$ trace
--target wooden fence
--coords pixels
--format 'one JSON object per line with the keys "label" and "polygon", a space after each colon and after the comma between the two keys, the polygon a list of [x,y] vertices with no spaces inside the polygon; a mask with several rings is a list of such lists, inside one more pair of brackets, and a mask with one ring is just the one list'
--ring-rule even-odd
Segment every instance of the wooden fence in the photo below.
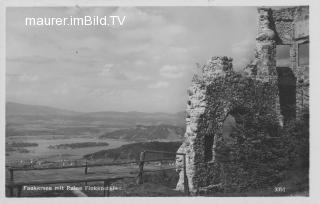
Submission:
{"label": "wooden fence", "polygon": [[[104,196],[110,196],[110,183],[116,181],[128,178],[137,178],[137,184],[143,184],[143,172],[151,172],[144,170],[144,164],[146,163],[160,161],[160,162],[165,161],[173,161],[174,159],[169,158],[155,159],[145,160],[145,155],[150,153],[175,155],[179,155],[183,156],[184,183],[185,184],[184,189],[185,194],[189,195],[188,183],[186,173],[186,161],[185,154],[172,152],[160,151],[151,151],[147,150],[140,153],[140,159],[138,163],[134,161],[129,162],[125,162],[92,164],[88,164],[87,160],[84,165],[68,166],[55,167],[21,168],[6,166],[9,173],[9,181],[6,182],[6,188],[8,188],[10,197],[14,197],[14,189],[17,189],[17,197],[20,197],[23,189],[23,186],[32,185],[56,184],[63,183],[80,183],[84,182],[86,186],[88,182],[92,182],[103,181],[104,183]],[[84,174],[88,174],[89,168],[92,167],[110,166],[121,165],[125,165],[127,164],[139,164],[139,169],[138,176],[120,176],[112,177],[94,178],[67,179],[57,180],[34,181],[24,182],[20,182],[14,181],[14,171],[30,171],[62,169],[79,168],[84,168]],[[152,170],[155,171],[161,171],[171,169],[176,169],[174,168],[165,168],[167,169]]]}

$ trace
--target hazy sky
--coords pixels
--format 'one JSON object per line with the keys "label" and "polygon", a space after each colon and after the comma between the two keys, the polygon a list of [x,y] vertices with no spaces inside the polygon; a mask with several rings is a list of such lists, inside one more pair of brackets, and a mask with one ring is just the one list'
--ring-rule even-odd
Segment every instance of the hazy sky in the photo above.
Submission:
{"label": "hazy sky", "polygon": [[[173,112],[185,110],[187,97],[186,90],[189,85],[197,63],[204,64],[211,56],[224,55],[234,58],[234,65],[236,69],[245,65],[252,59],[256,33],[257,11],[255,7],[124,7],[118,8],[104,7],[96,8],[63,7],[59,8],[6,8],[6,100],[16,102],[38,105],[44,105],[86,112],[108,110],[118,111]],[[125,24],[121,27],[87,27],[83,26],[75,27],[62,26],[44,27],[25,27],[25,17],[58,17],[81,16],[85,15],[97,16],[122,15],[126,16]]]}

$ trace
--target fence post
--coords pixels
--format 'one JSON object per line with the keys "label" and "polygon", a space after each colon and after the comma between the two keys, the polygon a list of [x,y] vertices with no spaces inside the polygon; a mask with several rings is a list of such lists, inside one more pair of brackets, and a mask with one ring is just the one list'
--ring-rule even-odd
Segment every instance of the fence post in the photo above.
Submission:
{"label": "fence post", "polygon": [[[84,172],[87,176],[88,172],[88,163],[86,159],[85,170],[85,172]],[[85,181],[85,186],[87,186],[87,181]]]}
{"label": "fence post", "polygon": [[110,195],[110,183],[108,181],[107,186],[107,197],[111,196]]}
{"label": "fence post", "polygon": [[104,182],[104,198],[106,195],[106,187],[107,189],[107,197],[109,197],[110,193],[110,184],[106,179]]}
{"label": "fence post", "polygon": [[189,190],[188,179],[186,171],[186,156],[184,153],[183,158],[183,162],[184,178],[184,193],[187,195],[189,195]]}
{"label": "fence post", "polygon": [[[14,178],[14,171],[10,166],[9,171],[10,177],[10,181],[13,182]],[[12,185],[11,187],[10,185],[9,190],[10,197],[13,197],[14,191],[14,189]]]}
{"label": "fence post", "polygon": [[142,184],[143,182],[143,171],[145,156],[145,151],[144,151],[140,153],[139,169],[139,173],[137,179],[137,184]]}
{"label": "fence post", "polygon": [[13,169],[11,168],[9,168],[10,176],[10,180],[13,181],[14,179]]}
{"label": "fence post", "polygon": [[86,159],[85,168],[85,174],[89,173],[88,172],[88,164]]}
{"label": "fence post", "polygon": [[10,185],[9,190],[10,197],[13,197],[14,191],[14,189],[12,185],[11,187]]}
{"label": "fence post", "polygon": [[18,187],[17,194],[18,197],[21,197],[22,189],[23,186],[19,185]]}

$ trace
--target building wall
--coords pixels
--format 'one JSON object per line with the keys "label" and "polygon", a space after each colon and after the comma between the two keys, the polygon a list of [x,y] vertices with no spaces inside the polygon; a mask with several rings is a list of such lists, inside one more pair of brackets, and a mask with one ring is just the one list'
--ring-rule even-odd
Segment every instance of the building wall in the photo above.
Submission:
{"label": "building wall", "polygon": [[277,45],[283,44],[290,45],[290,66],[296,78],[296,117],[299,118],[305,113],[308,112],[309,106],[309,65],[299,65],[299,49],[299,45],[305,43],[309,43],[309,7],[307,6],[298,7],[286,8],[278,10],[271,10],[272,14],[272,21],[274,25],[273,28],[276,34],[275,38]]}

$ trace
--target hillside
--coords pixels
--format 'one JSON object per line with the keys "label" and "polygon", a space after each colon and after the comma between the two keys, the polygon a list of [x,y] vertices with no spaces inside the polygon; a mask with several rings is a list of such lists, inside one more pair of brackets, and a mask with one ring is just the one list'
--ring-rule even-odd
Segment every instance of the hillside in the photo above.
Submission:
{"label": "hillside", "polygon": [[173,141],[182,140],[185,129],[177,126],[169,125],[148,126],[139,125],[133,128],[117,130],[112,132],[106,133],[100,136],[101,139],[106,138],[119,139],[133,141],[143,141],[162,140],[167,139]]}
{"label": "hillside", "polygon": [[172,114],[166,113],[153,113],[131,112],[122,112],[106,111],[85,113],[66,110],[44,106],[28,105],[11,102],[6,102],[6,136],[23,135],[69,135],[90,134],[99,135],[116,129],[132,128],[138,125],[142,125],[155,126],[165,124],[177,126],[185,126],[185,121],[184,116],[182,116],[181,112]]}
{"label": "hillside", "polygon": [[[84,158],[89,159],[109,159],[115,162],[115,161],[132,160],[138,161],[139,159],[140,152],[147,150],[160,151],[176,152],[180,146],[182,142],[142,142],[140,143],[135,143],[124,145],[118,148],[99,151],[91,154],[85,155]],[[176,156],[169,155],[150,154],[145,158],[147,159],[164,158],[173,158]]]}

